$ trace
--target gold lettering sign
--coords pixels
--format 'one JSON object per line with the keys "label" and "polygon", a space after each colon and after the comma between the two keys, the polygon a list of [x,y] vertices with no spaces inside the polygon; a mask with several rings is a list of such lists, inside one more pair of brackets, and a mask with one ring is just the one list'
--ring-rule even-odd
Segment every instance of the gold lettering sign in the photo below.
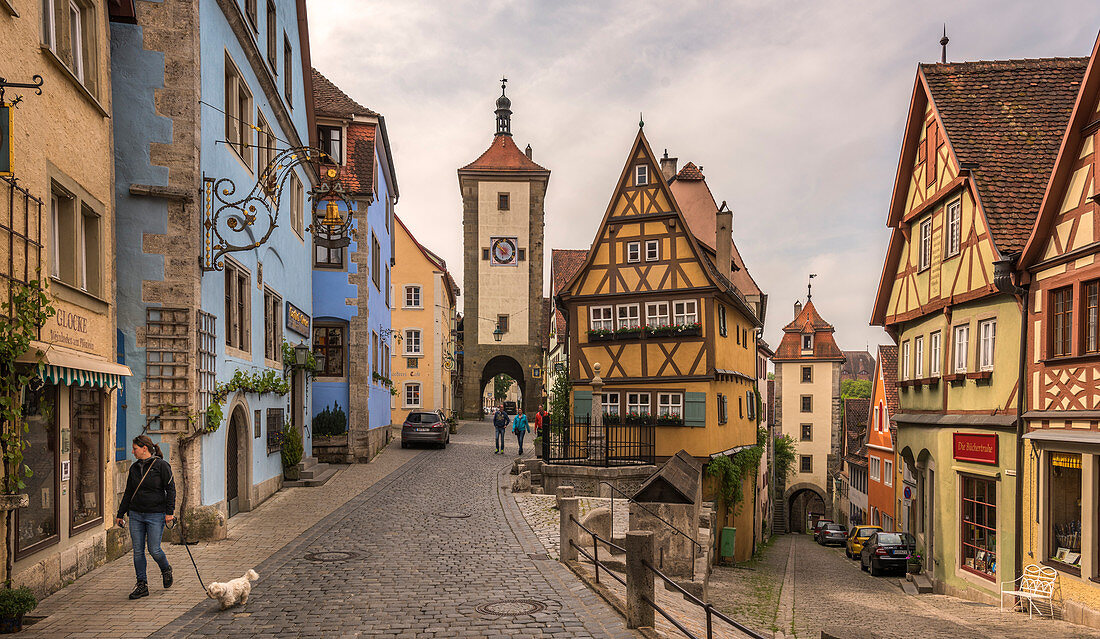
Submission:
{"label": "gold lettering sign", "polygon": [[49,326],[49,342],[74,348],[93,353],[96,349],[95,343],[89,339],[89,320],[86,316],[63,309],[58,309],[54,318],[53,324]]}
{"label": "gold lettering sign", "polygon": [[310,329],[310,316],[300,309],[287,301],[286,306],[286,325],[288,329],[305,337],[309,337]]}

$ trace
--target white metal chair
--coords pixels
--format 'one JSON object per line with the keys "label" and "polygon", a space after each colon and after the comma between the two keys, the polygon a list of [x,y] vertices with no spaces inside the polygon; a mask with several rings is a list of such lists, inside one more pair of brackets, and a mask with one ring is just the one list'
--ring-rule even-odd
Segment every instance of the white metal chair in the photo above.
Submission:
{"label": "white metal chair", "polygon": [[[1058,574],[1056,570],[1050,567],[1032,564],[1025,567],[1022,575],[1013,581],[1002,582],[1002,586],[1000,601],[1002,612],[1004,599],[1006,595],[1018,598],[1020,606],[1026,599],[1028,606],[1029,618],[1033,617],[1034,611],[1043,616],[1043,611],[1038,607],[1037,602],[1045,602],[1051,617],[1053,617],[1053,596]],[[1013,604],[1014,609],[1018,604]]]}

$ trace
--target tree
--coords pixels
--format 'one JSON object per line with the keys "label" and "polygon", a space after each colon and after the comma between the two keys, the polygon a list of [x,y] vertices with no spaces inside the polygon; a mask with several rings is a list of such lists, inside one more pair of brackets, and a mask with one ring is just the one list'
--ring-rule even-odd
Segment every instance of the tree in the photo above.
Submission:
{"label": "tree", "polygon": [[841,398],[862,398],[871,399],[872,386],[870,381],[866,380],[847,379],[842,381],[841,386]]}
{"label": "tree", "polygon": [[561,370],[555,375],[553,386],[553,398],[551,402],[550,408],[552,423],[555,427],[565,426],[570,423],[569,414],[571,390],[571,383],[566,372]]}
{"label": "tree", "polygon": [[510,376],[503,374],[498,374],[494,379],[494,397],[495,401],[500,402],[504,400],[511,385],[513,380]]}

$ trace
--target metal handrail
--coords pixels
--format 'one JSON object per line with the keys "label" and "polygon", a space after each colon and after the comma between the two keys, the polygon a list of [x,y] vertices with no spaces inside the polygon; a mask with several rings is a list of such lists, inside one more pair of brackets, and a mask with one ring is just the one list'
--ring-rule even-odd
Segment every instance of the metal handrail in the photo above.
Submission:
{"label": "metal handrail", "polygon": [[694,582],[694,571],[696,559],[696,547],[700,551],[705,550],[704,546],[696,540],[689,536],[674,525],[640,502],[638,502],[621,490],[607,481],[601,480],[599,484],[605,485],[613,491],[611,498],[611,518],[614,523],[614,491],[627,498],[628,503],[634,503],[664,523],[693,544],[692,549],[692,554],[690,578]]}
{"label": "metal handrail", "polygon": [[[741,632],[748,635],[754,639],[766,639],[766,637],[735,621],[714,608],[712,604],[703,601],[685,589],[658,569],[650,564],[647,560],[643,559],[642,564],[665,582],[666,585],[671,585],[674,589],[682,594],[686,600],[704,609],[706,617],[708,639],[712,638],[712,616],[716,616]],[[699,639],[670,618],[653,603],[649,602],[654,608],[660,612],[683,632],[693,639]]]}
{"label": "metal handrail", "polygon": [[612,542],[601,537],[578,521],[571,513],[568,519],[592,537],[593,541],[593,555],[590,555],[583,549],[570,539],[570,546],[592,561],[595,567],[595,580],[598,585],[599,581],[599,570],[601,567],[611,576],[625,586],[626,582],[612,571],[598,559],[598,550],[600,541],[621,552],[626,553],[626,549]]}
{"label": "metal handrail", "polygon": [[653,601],[644,595],[641,595],[641,599],[661,615],[675,627],[691,639],[699,639],[696,635],[691,632],[684,626],[670,615]]}

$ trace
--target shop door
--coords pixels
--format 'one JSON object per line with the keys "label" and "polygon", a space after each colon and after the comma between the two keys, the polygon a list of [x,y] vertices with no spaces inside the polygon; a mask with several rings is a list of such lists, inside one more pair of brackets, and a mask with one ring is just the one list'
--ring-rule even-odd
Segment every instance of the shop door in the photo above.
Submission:
{"label": "shop door", "polygon": [[226,493],[228,512],[228,516],[232,517],[239,512],[239,496],[238,473],[239,453],[238,446],[240,431],[242,427],[240,410],[234,412],[229,425],[229,430],[227,434],[226,467]]}

